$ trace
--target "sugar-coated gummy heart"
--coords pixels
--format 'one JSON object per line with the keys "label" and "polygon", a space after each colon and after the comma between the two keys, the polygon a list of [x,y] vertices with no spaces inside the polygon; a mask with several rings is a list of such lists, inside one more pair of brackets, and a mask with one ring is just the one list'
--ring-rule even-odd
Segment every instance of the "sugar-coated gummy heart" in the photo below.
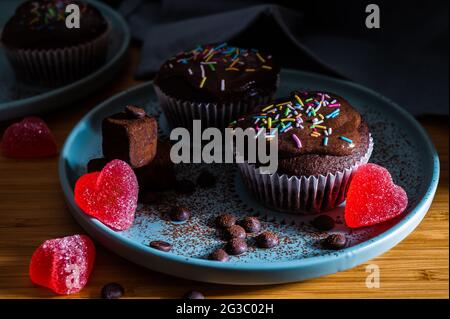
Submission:
{"label": "sugar-coated gummy heart", "polygon": [[87,214],[96,218],[106,225],[116,230],[124,230],[130,228],[134,220],[135,211],[137,207],[138,193],[138,183],[135,175],[131,167],[126,163],[120,160],[113,160],[104,167],[101,172],[95,172],[86,174],[80,177],[76,183],[75,188],[75,200],[78,206]]}
{"label": "sugar-coated gummy heart", "polygon": [[391,219],[397,216],[403,212],[407,206],[408,200],[405,190],[394,183],[390,174],[387,169],[375,164],[365,164],[356,171],[351,181],[347,194],[345,210],[345,220],[347,225],[352,228],[368,226],[383,222]]}
{"label": "sugar-coated gummy heart", "polygon": [[95,257],[95,247],[90,238],[84,235],[74,235],[72,236],[47,240],[36,249],[32,256],[29,269],[30,277],[33,283],[46,287],[58,294],[70,294],[78,292],[86,285],[92,270]]}
{"label": "sugar-coated gummy heart", "polygon": [[49,157],[57,154],[57,148],[54,137],[45,122],[41,119],[37,117],[26,117],[21,122],[15,123],[10,126],[5,130],[1,143],[1,148],[3,156],[14,158],[30,158]]}

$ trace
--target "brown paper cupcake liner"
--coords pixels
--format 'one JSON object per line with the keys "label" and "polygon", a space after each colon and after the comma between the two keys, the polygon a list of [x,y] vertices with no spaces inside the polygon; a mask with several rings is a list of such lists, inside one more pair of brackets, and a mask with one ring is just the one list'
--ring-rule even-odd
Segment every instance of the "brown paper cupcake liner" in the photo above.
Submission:
{"label": "brown paper cupcake liner", "polygon": [[242,102],[242,101],[231,103],[199,103],[179,100],[167,95],[157,85],[153,85],[160,105],[169,123],[173,127],[179,127],[192,128],[192,120],[202,120],[202,127],[209,127],[226,128],[229,124],[240,116],[246,114],[254,107],[268,103],[271,99],[273,95],[265,96],[259,96],[250,101]]}
{"label": "brown paper cupcake liner", "polygon": [[254,164],[244,163],[237,163],[245,184],[251,193],[261,202],[265,205],[280,211],[298,214],[312,214],[332,209],[338,206],[345,201],[346,195],[351,178],[355,170],[361,165],[367,163],[371,155],[373,148],[373,139],[369,135],[369,146],[365,155],[351,167],[342,171],[325,175],[311,176],[289,176],[285,174],[261,174],[258,169]]}
{"label": "brown paper cupcake liner", "polygon": [[20,49],[5,47],[6,55],[13,68],[17,78],[22,81],[33,85],[52,86],[56,86],[77,80],[97,69],[101,64],[105,62],[107,54],[109,37],[112,28],[108,25],[108,29],[100,36],[96,39],[81,45],[59,49],[40,50]]}

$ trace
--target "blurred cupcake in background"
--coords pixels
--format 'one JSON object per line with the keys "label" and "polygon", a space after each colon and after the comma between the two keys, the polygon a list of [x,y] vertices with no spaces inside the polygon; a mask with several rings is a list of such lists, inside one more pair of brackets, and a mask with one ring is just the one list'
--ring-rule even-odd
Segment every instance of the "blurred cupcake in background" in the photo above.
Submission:
{"label": "blurred cupcake in background", "polygon": [[256,106],[268,102],[274,94],[278,86],[280,69],[270,54],[263,53],[255,49],[246,49],[235,47],[223,43],[200,46],[192,50],[179,53],[165,62],[156,75],[154,85],[160,104],[170,124],[174,127],[182,127],[191,128],[193,119],[201,119],[203,127],[213,127],[224,128],[233,120],[246,113]]}
{"label": "blurred cupcake in background", "polygon": [[[56,86],[74,81],[92,72],[104,63],[106,59],[110,29],[108,23],[99,11],[93,6],[82,1],[62,0],[34,0],[25,2],[18,7],[13,15],[6,24],[1,35],[1,42],[18,79],[31,84],[46,86]],[[80,28],[68,28],[65,21],[70,12],[66,14],[66,8],[70,3],[78,6],[80,13]]]}

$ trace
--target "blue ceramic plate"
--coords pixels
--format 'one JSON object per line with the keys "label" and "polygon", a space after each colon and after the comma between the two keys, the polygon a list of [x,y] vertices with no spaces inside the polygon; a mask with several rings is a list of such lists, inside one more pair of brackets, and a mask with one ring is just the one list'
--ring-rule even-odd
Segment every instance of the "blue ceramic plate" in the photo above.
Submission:
{"label": "blue ceramic plate", "polygon": [[[195,181],[200,171],[206,167],[218,177],[218,184],[210,189],[197,189],[193,195],[182,196],[169,192],[164,194],[167,203],[179,203],[188,207],[193,213],[191,220],[185,223],[172,223],[161,214],[168,207],[163,204],[139,207],[133,227],[126,231],[115,232],[82,212],[74,203],[73,190],[77,178],[85,173],[88,160],[101,155],[101,122],[104,117],[122,110],[126,104],[144,105],[148,112],[158,117],[162,135],[169,133],[167,123],[157,104],[151,82],[144,84],[124,92],[103,103],[86,115],[70,134],[61,153],[59,169],[62,188],[72,214],[82,227],[100,243],[120,255],[136,263],[157,271],[194,280],[230,284],[270,284],[305,280],[348,269],[377,256],[393,247],[413,231],[425,215],[433,199],[439,178],[439,161],[435,149],[422,128],[407,112],[382,96],[357,84],[299,71],[283,70],[279,96],[285,95],[293,89],[304,88],[331,91],[346,97],[363,115],[368,121],[375,144],[371,162],[379,163],[389,169],[395,181],[408,192],[409,202],[406,212],[396,219],[373,227],[351,230],[343,224],[342,207],[330,213],[337,219],[337,227],[332,231],[345,233],[349,237],[350,246],[340,251],[330,251],[322,248],[320,242],[327,234],[313,229],[309,224],[312,217],[297,217],[272,211],[260,205],[247,192],[234,165],[230,164],[185,164],[176,166],[177,175]],[[259,215],[263,221],[263,229],[272,230],[279,235],[281,244],[275,248],[266,250],[255,248],[253,238],[249,239],[250,247],[249,252],[224,263],[207,260],[206,256],[216,248],[223,245],[211,223],[215,216],[225,211],[234,213],[238,216]],[[166,253],[150,248],[148,242],[160,239],[173,243],[173,251]]]}
{"label": "blue ceramic plate", "polygon": [[[63,107],[94,92],[110,80],[119,69],[122,61],[125,56],[130,40],[130,34],[126,23],[120,15],[107,6],[97,1],[87,0],[98,8],[109,22],[112,28],[108,52],[107,61],[104,65],[89,75],[73,83],[60,87],[52,89],[32,86],[21,83],[16,80],[12,69],[7,60],[3,49],[0,44],[0,121],[6,120],[30,114],[34,114],[59,107]],[[0,34],[3,26],[13,14],[16,7],[23,1],[21,0],[2,0],[0,3]]]}

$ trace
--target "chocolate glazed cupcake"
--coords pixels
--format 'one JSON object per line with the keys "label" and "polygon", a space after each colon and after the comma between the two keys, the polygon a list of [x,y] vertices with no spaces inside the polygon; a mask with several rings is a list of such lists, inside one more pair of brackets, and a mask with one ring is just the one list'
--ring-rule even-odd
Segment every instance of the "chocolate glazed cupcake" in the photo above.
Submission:
{"label": "chocolate glazed cupcake", "polygon": [[[15,72],[17,78],[28,83],[49,86],[55,86],[74,81],[88,74],[104,63],[107,53],[108,36],[111,31],[107,22],[96,8],[86,3],[75,0],[40,0],[38,1],[26,1],[17,8],[13,16],[4,27],[1,37],[1,42],[6,50],[7,56]],[[70,4],[78,5],[80,12],[80,28],[66,28],[66,7]]]}
{"label": "chocolate glazed cupcake", "polygon": [[229,46],[224,43],[219,45],[210,45],[200,46],[193,50],[179,53],[164,63],[154,79],[154,86],[160,103],[166,116],[173,127],[183,126],[181,127],[191,128],[193,119],[201,119],[203,127],[214,127],[223,128],[239,116],[246,113],[254,107],[266,103],[270,100],[277,89],[280,69],[273,60],[271,55],[266,54],[254,49],[245,49]]}
{"label": "chocolate glazed cupcake", "polygon": [[235,126],[243,128],[253,127],[257,130],[262,128],[278,130],[278,155],[279,159],[277,172],[273,174],[260,174],[257,164],[242,163],[238,165],[246,185],[257,198],[267,205],[283,211],[298,213],[323,211],[331,209],[342,203],[345,199],[349,182],[355,169],[360,165],[368,162],[373,148],[373,143],[367,124],[361,116],[344,98],[331,93],[311,91],[293,92],[290,97],[279,100],[269,105],[262,106],[259,113],[248,115],[238,120]]}

